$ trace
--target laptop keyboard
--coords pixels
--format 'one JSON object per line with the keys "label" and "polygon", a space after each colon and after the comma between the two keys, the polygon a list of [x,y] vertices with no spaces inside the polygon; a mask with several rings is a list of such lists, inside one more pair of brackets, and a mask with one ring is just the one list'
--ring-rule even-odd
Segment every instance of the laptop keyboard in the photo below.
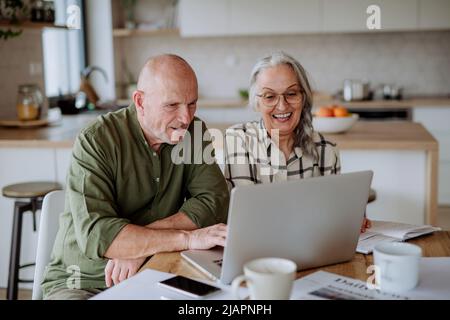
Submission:
{"label": "laptop keyboard", "polygon": [[222,267],[223,258],[222,260],[222,258],[220,259],[212,261],[220,267]]}

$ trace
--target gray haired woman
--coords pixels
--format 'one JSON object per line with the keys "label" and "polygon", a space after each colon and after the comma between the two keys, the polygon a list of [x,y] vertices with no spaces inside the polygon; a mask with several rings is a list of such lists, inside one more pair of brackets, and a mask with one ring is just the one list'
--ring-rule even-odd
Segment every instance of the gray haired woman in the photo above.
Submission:
{"label": "gray haired woman", "polygon": [[[269,183],[334,174],[340,173],[340,161],[339,152],[336,144],[326,139],[312,128],[312,91],[305,70],[297,60],[282,52],[278,52],[263,58],[257,62],[252,71],[249,94],[249,104],[262,115],[260,120],[236,125],[226,130],[225,141],[225,176],[231,190],[235,185],[244,185],[262,183]],[[370,220],[365,220],[361,229],[363,233],[370,224]]]}

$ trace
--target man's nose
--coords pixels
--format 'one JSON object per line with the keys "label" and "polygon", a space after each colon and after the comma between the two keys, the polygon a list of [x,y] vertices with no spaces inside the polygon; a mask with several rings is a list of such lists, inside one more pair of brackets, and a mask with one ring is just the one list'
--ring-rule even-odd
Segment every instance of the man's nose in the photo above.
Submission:
{"label": "man's nose", "polygon": [[184,124],[187,125],[191,122],[191,115],[189,107],[186,105],[184,105],[179,108],[178,117],[179,121]]}

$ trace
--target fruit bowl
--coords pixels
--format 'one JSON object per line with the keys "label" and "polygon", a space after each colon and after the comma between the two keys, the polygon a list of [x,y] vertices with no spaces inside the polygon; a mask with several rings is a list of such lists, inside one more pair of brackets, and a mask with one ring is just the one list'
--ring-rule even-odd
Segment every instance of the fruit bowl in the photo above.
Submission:
{"label": "fruit bowl", "polygon": [[360,115],[357,114],[350,114],[345,117],[324,117],[314,116],[312,123],[315,131],[326,133],[342,133],[349,130],[357,121]]}

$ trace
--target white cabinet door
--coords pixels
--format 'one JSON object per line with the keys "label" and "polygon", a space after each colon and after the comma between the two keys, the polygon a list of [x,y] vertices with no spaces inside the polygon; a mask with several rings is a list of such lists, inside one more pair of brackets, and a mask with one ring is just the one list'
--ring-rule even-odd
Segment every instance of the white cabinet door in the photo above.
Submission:
{"label": "white cabinet door", "polygon": [[412,30],[417,29],[418,22],[417,20],[418,4],[417,0],[324,0],[323,5],[323,29],[327,32],[375,32],[367,28],[367,20],[370,15],[366,11],[370,5],[378,5],[380,9],[381,31],[408,30]]}
{"label": "white cabinet door", "polygon": [[450,160],[441,160],[439,164],[439,179],[438,177],[439,182],[438,197],[440,206],[441,205],[450,205]]}
{"label": "white cabinet door", "polygon": [[70,164],[71,160],[72,153],[72,149],[66,148],[60,148],[62,149],[57,149],[55,150],[56,156],[56,181],[60,183],[64,187],[66,183],[66,179]]}
{"label": "white cabinet door", "polygon": [[381,11],[381,23],[382,31],[411,30],[416,30],[418,27],[418,0],[379,0],[374,2],[380,5]]}
{"label": "white cabinet door", "polygon": [[419,29],[423,30],[438,29],[450,29],[450,0],[419,0]]}
{"label": "white cabinet door", "polygon": [[180,0],[179,5],[179,22],[181,35],[186,37],[193,36],[208,36],[225,35],[229,34],[229,12],[230,0]]}
{"label": "white cabinet door", "polygon": [[413,109],[413,121],[422,123],[428,130],[435,131],[448,131],[450,135],[450,105],[441,107],[439,106],[429,106],[417,107]]}
{"label": "white cabinet door", "polygon": [[296,33],[321,32],[321,1],[309,0],[267,0],[263,1],[259,0],[231,0],[230,19],[231,33],[236,35],[255,34],[285,34]]}
{"label": "white cabinet door", "polygon": [[438,141],[439,145],[439,158],[438,181],[438,203],[442,205],[450,205],[450,123],[450,107],[434,107],[413,108],[413,121],[421,123]]}

